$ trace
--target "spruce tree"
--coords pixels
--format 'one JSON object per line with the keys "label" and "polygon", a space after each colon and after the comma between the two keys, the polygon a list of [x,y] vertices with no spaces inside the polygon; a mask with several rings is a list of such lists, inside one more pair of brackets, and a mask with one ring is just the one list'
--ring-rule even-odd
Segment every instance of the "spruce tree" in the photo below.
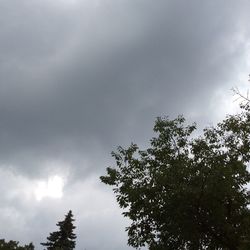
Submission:
{"label": "spruce tree", "polygon": [[73,231],[75,228],[74,224],[73,226],[73,220],[74,222],[72,211],[70,210],[63,221],[61,221],[56,224],[59,228],[59,231],[56,231],[49,234],[51,235],[47,237],[47,242],[43,243],[40,244],[44,246],[45,246],[47,250],[71,250],[75,248],[75,242],[76,236]]}

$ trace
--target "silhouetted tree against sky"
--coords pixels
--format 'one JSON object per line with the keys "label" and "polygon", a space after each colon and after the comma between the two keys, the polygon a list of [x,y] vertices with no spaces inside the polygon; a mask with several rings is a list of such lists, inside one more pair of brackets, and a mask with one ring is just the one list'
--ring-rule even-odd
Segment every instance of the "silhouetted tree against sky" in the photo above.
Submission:
{"label": "silhouetted tree against sky", "polygon": [[75,248],[75,242],[76,236],[73,231],[74,231],[75,227],[73,224],[74,221],[72,211],[70,210],[63,221],[58,222],[57,225],[59,227],[59,231],[56,231],[49,234],[51,235],[47,237],[47,241],[46,243],[42,243],[40,244],[44,246],[49,250],[71,250]]}
{"label": "silhouetted tree against sky", "polygon": [[124,209],[123,215],[131,219],[132,223],[127,229],[128,233],[128,244],[134,247],[148,245],[150,250],[206,250],[242,250],[250,249],[250,215],[249,206],[250,198],[246,186],[250,180],[250,175],[247,168],[250,158],[250,105],[241,105],[241,110],[239,114],[227,116],[225,120],[215,126],[204,129],[202,135],[195,138],[191,135],[196,129],[196,124],[185,125],[185,119],[181,116],[173,120],[166,118],[158,118],[153,129],[158,134],[151,139],[149,148],[141,151],[135,143],[125,149],[119,146],[117,152],[111,153],[116,161],[116,167],[107,167],[107,175],[101,177],[101,181],[112,186],[120,207]]}
{"label": "silhouetted tree against sky", "polygon": [[18,241],[15,241],[11,240],[7,242],[3,239],[0,239],[0,250],[34,250],[34,245],[31,243],[27,245],[23,246],[20,246]]}

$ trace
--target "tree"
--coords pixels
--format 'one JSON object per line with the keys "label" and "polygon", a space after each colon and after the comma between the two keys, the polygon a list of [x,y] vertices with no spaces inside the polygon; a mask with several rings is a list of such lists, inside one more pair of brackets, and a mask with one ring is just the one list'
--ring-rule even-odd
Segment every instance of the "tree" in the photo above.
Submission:
{"label": "tree", "polygon": [[73,226],[73,220],[74,222],[72,211],[70,210],[63,221],[61,221],[56,224],[59,228],[59,231],[52,232],[49,237],[47,237],[48,242],[44,243],[41,243],[41,245],[46,247],[49,250],[71,250],[75,248],[75,243],[76,235],[72,232],[75,228],[74,224]]}
{"label": "tree", "polygon": [[[234,100],[236,101],[240,100],[242,105],[245,105],[243,104],[248,105],[250,103],[249,90],[247,90],[247,92],[245,94],[240,91],[238,87],[233,87],[232,89],[234,96],[238,97]],[[250,74],[247,76],[249,77],[248,81],[250,82]]]}
{"label": "tree", "polygon": [[102,182],[112,186],[119,205],[124,210],[123,215],[131,219],[131,225],[125,229],[128,231],[128,244],[137,248],[147,245],[152,250],[243,250],[250,249],[250,212],[249,208],[250,196],[246,186],[250,180],[250,175],[247,168],[250,158],[250,105],[241,105],[241,112],[236,115],[227,116],[225,120],[213,127],[205,128],[200,136],[192,139],[192,134],[196,128],[195,124],[185,126],[185,119],[181,116],[173,120],[166,118],[157,118],[154,129],[158,136],[151,139],[149,148],[141,151],[136,144],[132,144],[126,149],[119,146],[117,152],[111,152],[116,162],[116,167],[108,167],[106,176],[100,176]]}
{"label": "tree", "polygon": [[34,246],[33,243],[31,243],[28,245],[23,246],[19,246],[19,242],[17,241],[9,240],[11,241],[7,242],[3,239],[0,239],[0,250],[34,250]]}

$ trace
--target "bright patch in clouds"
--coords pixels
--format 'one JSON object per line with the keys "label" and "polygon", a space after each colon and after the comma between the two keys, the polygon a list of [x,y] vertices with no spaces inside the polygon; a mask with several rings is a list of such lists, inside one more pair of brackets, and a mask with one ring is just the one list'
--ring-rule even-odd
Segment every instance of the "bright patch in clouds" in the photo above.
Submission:
{"label": "bright patch in clouds", "polygon": [[54,198],[58,198],[56,199],[62,198],[63,194],[64,181],[63,178],[57,175],[49,177],[47,181],[39,181],[39,182],[36,187],[34,192],[36,199],[36,200],[40,201],[44,198],[47,197]]}

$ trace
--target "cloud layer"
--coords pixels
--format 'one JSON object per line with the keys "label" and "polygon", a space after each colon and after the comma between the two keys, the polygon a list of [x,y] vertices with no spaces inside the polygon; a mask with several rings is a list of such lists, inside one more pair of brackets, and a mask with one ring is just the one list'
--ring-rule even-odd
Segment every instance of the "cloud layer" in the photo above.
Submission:
{"label": "cloud layer", "polygon": [[[196,0],[186,1],[118,0],[57,0],[53,1],[31,0],[23,1],[14,0],[0,2],[0,172],[2,181],[0,185],[3,194],[0,205],[0,225],[1,237],[17,239],[22,242],[34,241],[40,250],[38,243],[44,240],[50,231],[55,229],[54,225],[71,208],[75,214],[79,237],[77,249],[105,249],[123,250],[127,249],[124,229],[127,222],[123,220],[110,190],[99,183],[98,175],[105,173],[105,167],[111,163],[110,152],[118,145],[127,145],[133,141],[145,146],[152,133],[152,127],[156,116],[185,114],[189,120],[196,120],[202,125],[216,120],[233,109],[230,88],[236,85],[247,89],[247,76],[249,72],[249,3],[245,1],[209,1],[203,2]],[[45,198],[39,202],[35,200],[33,191],[37,182],[56,175],[66,177],[62,199]],[[1,226],[8,224],[8,228]]]}

